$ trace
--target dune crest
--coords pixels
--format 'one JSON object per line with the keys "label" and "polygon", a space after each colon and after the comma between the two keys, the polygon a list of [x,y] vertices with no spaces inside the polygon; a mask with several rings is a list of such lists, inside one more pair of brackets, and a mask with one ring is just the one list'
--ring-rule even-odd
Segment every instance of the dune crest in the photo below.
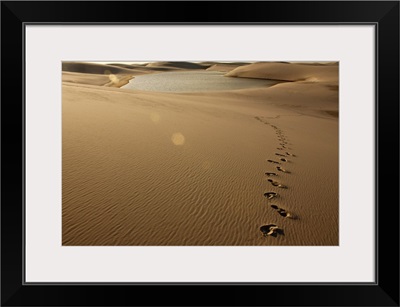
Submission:
{"label": "dune crest", "polygon": [[172,61],[170,62],[153,62],[146,65],[146,67],[163,67],[181,69],[205,69],[209,67],[211,65],[198,63],[190,62],[184,62]]}
{"label": "dune crest", "polygon": [[247,65],[250,63],[217,63],[219,64],[215,64],[206,69],[208,71],[214,71],[229,72],[233,70],[238,67],[245,65]]}
{"label": "dune crest", "polygon": [[62,71],[91,74],[128,74],[132,72],[132,70],[122,67],[98,63],[76,62],[63,62],[62,65]]}

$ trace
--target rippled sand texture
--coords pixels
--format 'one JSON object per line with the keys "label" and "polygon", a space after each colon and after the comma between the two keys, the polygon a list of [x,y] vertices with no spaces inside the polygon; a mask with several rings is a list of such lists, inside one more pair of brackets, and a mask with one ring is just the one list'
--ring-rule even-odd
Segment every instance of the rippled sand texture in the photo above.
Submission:
{"label": "rippled sand texture", "polygon": [[[338,109],[337,92],[332,83],[321,79],[320,83],[302,81],[278,84],[272,87],[219,92],[185,93],[164,93],[146,92],[72,82],[70,73],[63,83],[62,104],[63,143],[62,148],[62,245],[318,245],[338,245],[338,119],[335,115]],[[274,236],[260,231],[260,227],[273,224],[284,231]],[[267,192],[278,193],[271,200],[263,195]],[[272,183],[284,184],[286,189]],[[276,175],[266,175],[267,171]]]}

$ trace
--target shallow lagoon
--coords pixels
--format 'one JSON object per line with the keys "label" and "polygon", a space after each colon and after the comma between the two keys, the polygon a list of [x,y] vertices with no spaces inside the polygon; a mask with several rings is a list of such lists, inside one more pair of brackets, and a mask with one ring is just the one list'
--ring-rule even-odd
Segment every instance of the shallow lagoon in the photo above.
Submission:
{"label": "shallow lagoon", "polygon": [[215,91],[219,91],[260,87],[266,87],[274,85],[279,82],[272,80],[267,80],[244,78],[225,77],[223,72],[205,71],[186,71],[184,72],[169,72],[144,75],[135,77],[126,85],[122,88],[137,90],[163,92],[192,92]]}

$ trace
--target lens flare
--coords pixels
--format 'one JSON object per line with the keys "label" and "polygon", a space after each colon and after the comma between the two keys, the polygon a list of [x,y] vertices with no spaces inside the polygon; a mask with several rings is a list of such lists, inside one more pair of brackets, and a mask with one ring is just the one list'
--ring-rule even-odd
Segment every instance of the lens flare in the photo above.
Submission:
{"label": "lens flare", "polygon": [[174,145],[175,145],[179,146],[184,144],[185,142],[185,138],[182,133],[178,132],[172,135],[171,139]]}
{"label": "lens flare", "polygon": [[110,74],[109,77],[110,81],[114,83],[118,83],[119,82],[119,78],[115,75],[114,74]]}

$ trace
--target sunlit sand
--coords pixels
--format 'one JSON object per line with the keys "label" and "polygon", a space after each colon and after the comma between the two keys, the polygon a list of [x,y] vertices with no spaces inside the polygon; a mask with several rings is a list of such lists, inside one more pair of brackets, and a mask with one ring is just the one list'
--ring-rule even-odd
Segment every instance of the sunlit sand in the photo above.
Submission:
{"label": "sunlit sand", "polygon": [[[234,246],[301,245],[339,245],[338,165],[338,63],[315,64],[309,63],[210,63],[164,62],[136,65],[116,63],[112,65],[65,62],[63,66],[62,101],[62,245],[134,245],[157,246],[161,245]],[[276,85],[226,90],[179,92],[162,92],[135,90],[124,88],[133,77],[173,72],[198,71],[223,72],[226,78],[262,79],[279,81]]]}

